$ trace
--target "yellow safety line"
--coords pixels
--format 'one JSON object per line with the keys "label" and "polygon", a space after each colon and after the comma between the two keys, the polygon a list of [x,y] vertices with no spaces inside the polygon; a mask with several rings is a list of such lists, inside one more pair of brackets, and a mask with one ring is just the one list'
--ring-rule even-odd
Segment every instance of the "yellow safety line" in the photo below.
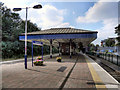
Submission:
{"label": "yellow safety line", "polygon": [[[95,70],[92,65],[88,60],[87,58],[85,59],[87,63],[92,76],[95,83],[95,85],[97,89],[98,90],[100,90],[104,88],[104,90],[107,90],[106,86],[104,84]],[[103,85],[97,85],[97,83],[103,83]]]}

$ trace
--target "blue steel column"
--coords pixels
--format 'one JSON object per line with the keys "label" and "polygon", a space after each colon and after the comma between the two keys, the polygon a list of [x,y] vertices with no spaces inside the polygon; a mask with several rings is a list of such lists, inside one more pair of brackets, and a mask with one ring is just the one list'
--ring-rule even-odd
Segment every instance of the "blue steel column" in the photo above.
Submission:
{"label": "blue steel column", "polygon": [[50,39],[50,58],[52,58],[52,39]]}
{"label": "blue steel column", "polygon": [[33,66],[33,40],[32,42],[32,68]]}
{"label": "blue steel column", "polygon": [[61,47],[60,46],[60,41],[59,44],[59,57],[60,55],[60,51]]}
{"label": "blue steel column", "polygon": [[42,44],[42,61],[43,59],[43,42]]}
{"label": "blue steel column", "polygon": [[70,58],[72,58],[72,54],[71,56],[72,53],[71,48],[71,38],[70,40]]}

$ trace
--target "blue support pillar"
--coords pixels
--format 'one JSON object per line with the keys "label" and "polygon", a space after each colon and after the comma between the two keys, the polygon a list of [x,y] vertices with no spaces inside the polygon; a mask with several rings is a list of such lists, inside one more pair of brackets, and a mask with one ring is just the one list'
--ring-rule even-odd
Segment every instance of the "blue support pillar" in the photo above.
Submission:
{"label": "blue support pillar", "polygon": [[43,42],[42,44],[42,61],[43,59]]}
{"label": "blue support pillar", "polygon": [[50,39],[50,58],[52,58],[52,39]]}
{"label": "blue support pillar", "polygon": [[72,42],[70,38],[70,58],[72,58],[72,49],[71,51],[72,47],[71,44]]}
{"label": "blue support pillar", "polygon": [[59,57],[60,55],[60,41],[59,43]]}
{"label": "blue support pillar", "polygon": [[32,42],[32,68],[33,66],[33,40]]}
{"label": "blue support pillar", "polygon": [[27,69],[27,55],[25,55],[25,69]]}

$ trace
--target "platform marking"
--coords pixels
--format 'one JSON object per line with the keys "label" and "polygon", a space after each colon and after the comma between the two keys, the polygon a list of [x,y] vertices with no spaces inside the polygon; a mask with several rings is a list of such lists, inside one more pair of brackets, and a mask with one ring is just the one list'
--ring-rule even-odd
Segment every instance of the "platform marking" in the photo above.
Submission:
{"label": "platform marking", "polygon": [[97,89],[97,90],[101,90],[101,88],[104,88],[104,90],[108,90],[107,89],[105,85],[97,85],[97,83],[101,83],[104,84],[95,70],[92,65],[86,57],[85,59],[87,63],[92,76],[95,83],[95,85]]}

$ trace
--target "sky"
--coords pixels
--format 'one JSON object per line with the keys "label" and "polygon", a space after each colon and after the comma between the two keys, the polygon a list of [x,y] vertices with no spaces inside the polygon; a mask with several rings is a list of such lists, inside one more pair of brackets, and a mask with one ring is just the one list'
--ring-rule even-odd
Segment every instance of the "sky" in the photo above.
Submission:
{"label": "sky", "polygon": [[[28,11],[28,20],[30,20],[32,22],[37,24],[37,26],[43,30],[45,29],[63,27],[68,27],[82,29],[96,31],[98,31],[97,38],[96,40],[92,42],[92,43],[101,45],[100,44],[101,40],[107,39],[108,38],[112,38],[117,36],[115,33],[115,29],[114,29],[118,24],[118,0],[84,0],[84,3],[83,0],[66,0],[66,2],[62,1],[63,0],[58,0],[58,2],[54,1],[50,0],[52,1],[46,0],[48,1],[34,0],[0,0],[0,2],[3,2],[6,7],[11,8],[11,9],[20,7],[24,8],[27,7],[31,7],[35,5],[40,4],[41,4],[43,8],[39,9],[34,9],[30,8]],[[22,10],[23,11],[15,12],[20,14],[21,18],[25,20],[25,11],[24,9]]]}

